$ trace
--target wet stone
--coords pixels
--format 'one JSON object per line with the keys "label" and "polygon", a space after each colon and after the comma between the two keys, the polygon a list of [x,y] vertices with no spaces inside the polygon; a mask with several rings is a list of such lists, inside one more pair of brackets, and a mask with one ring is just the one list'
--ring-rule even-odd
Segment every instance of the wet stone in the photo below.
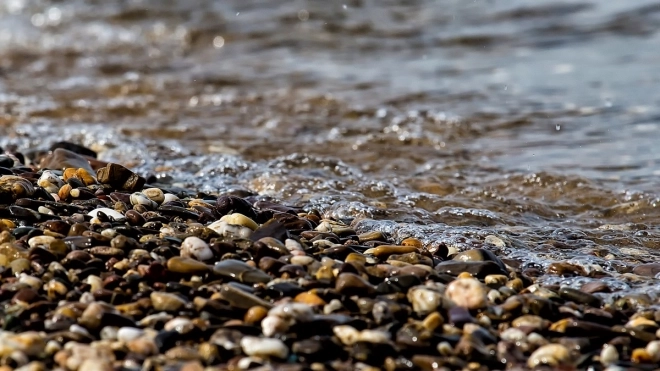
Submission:
{"label": "wet stone", "polygon": [[47,169],[62,170],[68,168],[82,168],[93,174],[94,172],[86,157],[80,154],[65,148],[55,148],[50,154],[42,159],[40,165],[40,169]]}
{"label": "wet stone", "polygon": [[633,268],[632,273],[642,276],[651,277],[655,277],[659,272],[660,274],[660,263],[648,263],[646,264],[642,264],[637,266]]}
{"label": "wet stone", "polygon": [[559,296],[567,300],[573,301],[580,304],[586,304],[597,308],[602,305],[602,300],[599,298],[586,292],[568,287],[562,287],[559,291]]}
{"label": "wet stone", "polygon": [[239,260],[229,259],[216,263],[213,268],[213,272],[217,275],[228,278],[237,280],[237,281],[245,283],[268,283],[273,278],[261,270]]}
{"label": "wet stone", "polygon": [[338,276],[335,286],[335,289],[341,294],[350,296],[354,295],[363,296],[370,296],[376,294],[376,288],[363,278],[356,274],[352,273],[343,273]]}
{"label": "wet stone", "polygon": [[484,278],[489,275],[496,274],[507,274],[507,272],[502,270],[501,266],[494,262],[490,261],[476,262],[478,261],[445,261],[435,265],[435,270],[439,272],[456,276],[464,272],[469,273],[475,277]]}

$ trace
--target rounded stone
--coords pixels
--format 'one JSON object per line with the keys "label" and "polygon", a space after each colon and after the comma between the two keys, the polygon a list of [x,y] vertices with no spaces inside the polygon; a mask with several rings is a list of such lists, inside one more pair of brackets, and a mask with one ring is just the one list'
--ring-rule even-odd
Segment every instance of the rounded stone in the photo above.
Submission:
{"label": "rounded stone", "polygon": [[214,256],[213,252],[207,243],[203,240],[198,237],[191,236],[186,238],[181,245],[181,257],[193,258],[200,261],[206,261],[212,259]]}
{"label": "rounded stone", "polygon": [[177,311],[186,306],[187,300],[184,299],[176,294],[163,292],[152,292],[150,296],[151,301],[154,309],[158,311],[162,311],[171,312]]}
{"label": "rounded stone", "polygon": [[225,222],[231,225],[237,225],[249,228],[252,230],[256,230],[258,228],[258,224],[250,218],[240,213],[231,213],[233,214],[228,214],[222,217],[220,220]]}
{"label": "rounded stone", "polygon": [[191,258],[183,257],[173,257],[167,260],[167,269],[173,272],[187,274],[194,274],[199,275],[204,274],[212,270],[207,264]]}
{"label": "rounded stone", "polygon": [[418,248],[413,245],[404,246],[390,245],[382,245],[375,248],[369,249],[364,254],[371,254],[375,256],[380,259],[385,259],[391,255],[400,254],[405,254],[409,253],[418,252]]}
{"label": "rounded stone", "polygon": [[474,278],[462,278],[452,281],[447,285],[446,292],[447,297],[459,306],[472,310],[473,309],[477,309],[484,308],[487,304],[487,300],[488,288],[478,280]]}
{"label": "rounded stone", "polygon": [[564,345],[552,343],[542,346],[532,353],[527,362],[529,367],[532,368],[543,365],[554,367],[562,366],[570,364],[570,352]]}
{"label": "rounded stone", "polygon": [[147,188],[141,192],[151,200],[159,204],[162,204],[165,200],[165,195],[161,189],[157,188]]}
{"label": "rounded stone", "polygon": [[265,338],[261,338],[253,336],[245,336],[240,341],[241,348],[246,355],[255,357],[266,358],[274,358],[285,359],[288,355],[289,351],[287,346],[279,339]]}
{"label": "rounded stone", "polygon": [[341,273],[337,278],[335,286],[335,289],[341,294],[350,296],[354,295],[363,296],[370,296],[376,294],[376,288],[372,285],[366,280],[358,275],[353,273]]}

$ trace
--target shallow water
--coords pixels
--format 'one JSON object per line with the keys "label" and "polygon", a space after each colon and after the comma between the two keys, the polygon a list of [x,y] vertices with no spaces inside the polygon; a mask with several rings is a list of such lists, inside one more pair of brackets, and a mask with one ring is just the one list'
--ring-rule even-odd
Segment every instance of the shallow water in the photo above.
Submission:
{"label": "shallow water", "polygon": [[[102,159],[125,163],[162,181],[210,192],[253,191],[345,219],[368,218],[355,224],[357,228],[378,228],[401,239],[414,234],[430,245],[443,242],[461,249],[482,245],[486,235],[496,234],[507,243],[502,252],[531,266],[546,267],[551,261],[567,261],[611,273],[614,288],[655,286],[655,280],[634,281],[624,274],[637,264],[658,260],[658,177],[660,173],[660,68],[660,6],[654,1],[617,2],[547,1],[326,1],[175,1],[7,0],[0,3],[0,121],[3,147],[42,149],[62,138],[79,142],[98,150]],[[590,279],[547,276],[544,280],[578,286]]]}

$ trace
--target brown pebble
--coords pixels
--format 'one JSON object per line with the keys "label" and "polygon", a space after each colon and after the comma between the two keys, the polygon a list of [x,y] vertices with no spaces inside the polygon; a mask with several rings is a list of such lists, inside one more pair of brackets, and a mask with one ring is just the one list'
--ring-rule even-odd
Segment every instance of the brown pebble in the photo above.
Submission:
{"label": "brown pebble", "polygon": [[380,259],[386,258],[391,255],[400,254],[405,254],[419,251],[418,248],[414,246],[408,246],[386,245],[382,245],[375,248],[370,249],[372,254]]}
{"label": "brown pebble", "polygon": [[422,249],[423,247],[423,243],[418,239],[410,237],[405,239],[401,242],[401,245],[406,246],[412,246],[417,248],[418,249]]}
{"label": "brown pebble", "polygon": [[327,304],[324,300],[317,295],[313,293],[308,292],[305,292],[298,294],[294,299],[295,302],[303,303],[312,306],[323,306]]}
{"label": "brown pebble", "polygon": [[268,310],[262,306],[254,306],[249,308],[244,317],[244,322],[247,324],[255,324],[261,322],[262,319],[266,317]]}
{"label": "brown pebble", "polygon": [[363,278],[353,273],[341,273],[337,278],[335,289],[341,294],[350,296],[354,295],[363,296],[370,296],[376,293],[376,288]]}
{"label": "brown pebble", "polygon": [[601,281],[594,281],[584,284],[580,289],[580,291],[591,294],[600,292],[607,293],[611,292],[611,288],[605,283]]}
{"label": "brown pebble", "polygon": [[554,262],[549,265],[547,271],[548,274],[554,274],[560,276],[587,276],[586,272],[583,267],[574,264],[563,262]]}
{"label": "brown pebble", "polygon": [[180,366],[180,371],[204,371],[204,366],[198,361],[189,361],[191,362],[187,362]]}
{"label": "brown pebble", "polygon": [[188,274],[204,274],[211,271],[211,267],[202,262],[191,258],[181,257],[171,257],[167,262],[167,269],[172,272]]}
{"label": "brown pebble", "polygon": [[649,277],[655,277],[659,272],[660,274],[660,263],[648,263],[646,264],[642,264],[637,266],[633,268],[632,273],[642,276]]}

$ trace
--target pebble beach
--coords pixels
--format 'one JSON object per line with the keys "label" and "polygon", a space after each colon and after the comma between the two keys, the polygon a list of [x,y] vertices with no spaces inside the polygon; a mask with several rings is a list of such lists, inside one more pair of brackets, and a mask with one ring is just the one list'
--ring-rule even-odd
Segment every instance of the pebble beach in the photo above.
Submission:
{"label": "pebble beach", "polygon": [[8,0],[0,2],[0,370],[114,371],[281,370],[303,371],[558,370],[654,370],[660,368],[660,162],[659,23],[657,1],[616,2],[495,0],[483,3],[452,0],[249,1],[245,0]]}
{"label": "pebble beach", "polygon": [[[638,295],[607,302],[598,294],[612,291],[606,284],[595,280],[578,288],[537,283],[539,269],[521,268],[523,261],[497,256],[507,242],[491,234],[477,247],[461,251],[443,243],[426,245],[416,238],[394,239],[379,230],[370,230],[367,220],[357,218],[349,222],[323,217],[319,211],[289,206],[258,195],[206,194],[152,183],[122,165],[96,160],[94,151],[70,142],[57,142],[42,158],[28,159],[20,152],[0,155],[0,195],[4,204],[0,221],[0,298],[3,303],[0,338],[0,369],[37,370],[417,370],[566,369],[654,369],[660,360],[660,312]],[[608,277],[606,272],[590,271],[569,263],[551,264],[545,274]],[[644,275],[657,270],[659,265],[639,266],[632,272]]]}

